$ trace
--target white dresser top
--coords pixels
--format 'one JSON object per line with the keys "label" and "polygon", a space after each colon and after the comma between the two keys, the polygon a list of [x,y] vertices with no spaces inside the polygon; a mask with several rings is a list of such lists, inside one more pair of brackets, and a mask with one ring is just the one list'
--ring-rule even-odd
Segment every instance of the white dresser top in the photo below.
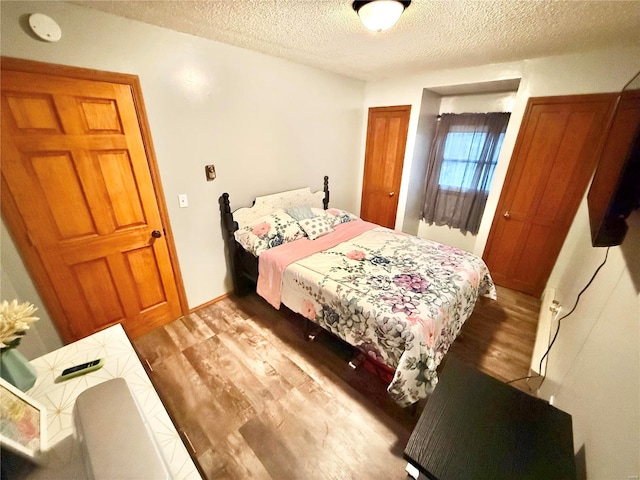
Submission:
{"label": "white dresser top", "polygon": [[[116,325],[30,361],[38,375],[35,385],[25,393],[39,402],[47,409],[47,432],[50,451],[47,455],[46,465],[36,470],[28,478],[84,478],[79,446],[73,438],[74,427],[72,413],[75,400],[84,390],[113,378],[120,377],[125,379],[149,426],[175,479],[202,479],[198,471],[133,348],[121,325]],[[105,365],[99,370],[56,384],[55,380],[66,368],[99,358],[105,358]]]}

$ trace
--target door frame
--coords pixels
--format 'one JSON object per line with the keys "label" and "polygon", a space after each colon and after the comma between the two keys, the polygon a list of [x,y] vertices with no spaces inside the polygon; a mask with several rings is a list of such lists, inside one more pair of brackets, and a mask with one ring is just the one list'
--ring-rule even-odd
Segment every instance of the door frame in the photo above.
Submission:
{"label": "door frame", "polygon": [[[189,314],[188,304],[165,199],[143,98],[139,77],[135,75],[118,73],[1,56],[0,61],[0,73],[5,70],[104,82],[126,85],[130,88],[136,111],[150,174],[168,249],[170,261],[174,276],[182,315]],[[30,239],[25,225],[3,176],[0,188],[0,204],[2,215],[32,278],[60,335],[65,343],[76,339],[69,326],[69,321],[59,301],[51,280],[45,269],[41,258]]]}

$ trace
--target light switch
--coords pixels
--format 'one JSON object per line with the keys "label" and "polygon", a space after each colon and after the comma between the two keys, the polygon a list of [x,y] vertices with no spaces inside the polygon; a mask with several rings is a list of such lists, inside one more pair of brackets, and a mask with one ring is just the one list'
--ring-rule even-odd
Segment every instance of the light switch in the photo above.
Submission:
{"label": "light switch", "polygon": [[187,194],[180,194],[178,195],[179,203],[179,207],[182,208],[187,208],[188,206],[188,199]]}

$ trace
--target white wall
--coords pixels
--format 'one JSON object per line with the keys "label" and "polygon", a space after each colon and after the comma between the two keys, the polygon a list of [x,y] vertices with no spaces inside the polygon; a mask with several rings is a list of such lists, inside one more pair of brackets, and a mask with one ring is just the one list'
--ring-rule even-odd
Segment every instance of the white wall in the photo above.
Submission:
{"label": "white wall", "polygon": [[[233,208],[248,205],[256,195],[309,186],[315,190],[322,189],[323,175],[330,175],[331,205],[355,211],[357,201],[358,163],[365,83],[257,53],[61,2],[17,2],[1,1],[2,36],[0,46],[2,55],[48,62],[139,75],[189,305],[192,309],[231,290],[224,257],[218,199],[223,192],[229,192]],[[58,22],[62,30],[62,39],[56,43],[41,42],[23,28],[25,16],[36,11],[49,15]],[[219,177],[213,182],[205,182],[204,165],[214,163]],[[178,193],[188,194],[189,208],[178,208]],[[25,273],[16,270],[3,272],[9,279]]]}
{"label": "white wall", "polygon": [[449,113],[475,113],[498,112],[511,112],[516,99],[516,92],[501,92],[499,93],[471,94],[451,96],[443,96],[441,100],[440,110],[440,114]]}
{"label": "white wall", "polygon": [[29,301],[39,309],[33,314],[40,319],[32,324],[27,333],[22,339],[18,348],[26,358],[32,359],[63,346],[62,342],[38,293],[30,277],[13,241],[2,222],[2,227],[0,231],[0,300],[8,300],[17,299],[20,303]]}
{"label": "white wall", "polygon": [[418,235],[423,198],[424,185],[428,163],[416,160],[428,157],[436,130],[441,98],[439,95],[424,88],[420,108],[420,112],[416,129],[415,140],[413,151],[413,159],[410,169],[409,182],[405,190],[407,198],[404,211],[403,231],[414,235]]}
{"label": "white wall", "polygon": [[[640,296],[639,235],[631,233],[621,248],[612,248],[607,267],[600,272],[597,282],[583,297],[581,308],[564,323],[558,340],[551,353],[549,363],[549,378],[542,387],[542,396],[556,395],[556,405],[573,416],[575,449],[585,452],[587,477],[591,479],[627,479],[629,475],[639,475],[640,438],[640,365],[639,354]],[[640,68],[640,48],[634,47],[581,54],[535,59],[513,63],[427,73],[409,78],[367,84],[365,103],[366,107],[401,104],[419,105],[421,89],[426,88],[522,77],[479,233],[474,248],[475,253],[482,254],[527,101],[530,96],[567,95],[619,91]],[[547,286],[556,288],[556,296],[566,308],[570,308],[575,297],[603,256],[603,250],[591,248],[586,204],[582,202]],[[403,180],[412,166],[414,137],[409,136]],[[402,188],[399,210],[407,204]],[[405,219],[400,211],[397,219]],[[415,106],[412,115],[420,110]]]}
{"label": "white wall", "polygon": [[[585,447],[586,469],[589,479],[630,478],[640,472],[640,211],[636,211],[629,219],[630,229],[622,245],[610,249],[607,261],[587,290],[583,293],[574,313],[562,321],[559,335],[549,355],[547,366],[547,377],[540,391],[540,396],[547,399],[554,395],[556,406],[573,414],[575,449]],[[562,306],[560,316],[569,312],[575,304],[578,293],[583,289],[606,256],[606,248],[591,248],[587,208],[583,203],[570,231],[548,284],[556,288],[556,298]]]}

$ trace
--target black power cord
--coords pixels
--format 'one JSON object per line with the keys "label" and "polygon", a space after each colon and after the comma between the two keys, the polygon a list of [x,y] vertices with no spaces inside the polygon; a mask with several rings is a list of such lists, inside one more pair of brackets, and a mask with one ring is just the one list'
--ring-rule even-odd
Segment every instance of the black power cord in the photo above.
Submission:
{"label": "black power cord", "polygon": [[551,342],[550,342],[546,351],[540,361],[538,370],[540,373],[536,375],[531,375],[517,378],[504,383],[509,384],[523,380],[542,377],[542,381],[538,387],[539,389],[546,378],[546,367],[544,375],[542,375],[542,367],[544,359],[547,357],[558,336],[562,320],[563,320],[572,314],[576,309],[582,295],[592,283],[598,273],[607,261],[610,247],[607,247],[605,257],[601,264],[597,268],[588,282],[585,286],[579,293],[577,296],[576,301],[572,309],[558,320],[556,330]]}

